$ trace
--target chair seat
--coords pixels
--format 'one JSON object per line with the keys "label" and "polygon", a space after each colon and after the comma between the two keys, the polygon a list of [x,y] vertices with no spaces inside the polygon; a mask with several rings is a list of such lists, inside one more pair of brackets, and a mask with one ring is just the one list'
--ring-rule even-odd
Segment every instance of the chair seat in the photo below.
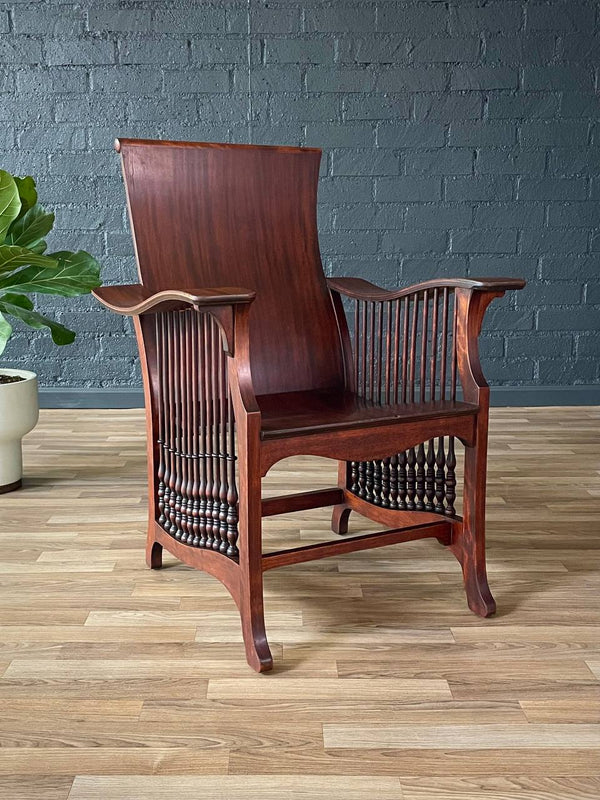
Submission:
{"label": "chair seat", "polygon": [[303,391],[297,392],[262,395],[256,398],[262,415],[261,439],[266,440],[300,435],[323,434],[338,431],[382,426],[391,423],[418,421],[477,414],[478,405],[448,400],[439,400],[420,403],[378,404],[347,391]]}

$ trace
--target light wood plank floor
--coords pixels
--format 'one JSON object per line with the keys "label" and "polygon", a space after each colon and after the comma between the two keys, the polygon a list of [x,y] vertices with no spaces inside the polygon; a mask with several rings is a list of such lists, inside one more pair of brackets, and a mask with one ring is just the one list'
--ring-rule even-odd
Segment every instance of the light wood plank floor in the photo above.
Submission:
{"label": "light wood plank floor", "polygon": [[[266,574],[267,627],[277,667],[272,674],[257,676],[245,665],[237,612],[227,593],[215,580],[166,558],[168,568],[153,573],[144,568],[145,484],[144,430],[141,411],[43,411],[39,427],[25,441],[26,487],[20,492],[1,497],[0,616],[0,795],[13,800],[154,800],[327,798],[397,800],[585,800],[600,797],[600,408],[497,409],[492,412],[488,506],[489,574],[499,613],[485,621],[467,611],[457,562],[435,541],[422,541],[273,571]],[[265,548],[271,549],[330,538],[328,509],[264,520]],[[335,483],[336,464],[313,457],[278,464],[265,484],[265,494],[307,490]],[[353,515],[352,531],[377,529]]]}

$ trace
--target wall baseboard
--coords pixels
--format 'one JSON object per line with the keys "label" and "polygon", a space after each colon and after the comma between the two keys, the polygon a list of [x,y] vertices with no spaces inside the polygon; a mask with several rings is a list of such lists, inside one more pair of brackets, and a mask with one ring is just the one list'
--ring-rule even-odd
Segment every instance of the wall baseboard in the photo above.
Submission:
{"label": "wall baseboard", "polygon": [[[558,386],[504,386],[492,387],[491,404],[496,407],[533,406],[561,406],[600,405],[600,384],[592,385]],[[86,388],[40,387],[40,404],[42,408],[61,408],[114,409],[141,408],[144,404],[142,388]]]}

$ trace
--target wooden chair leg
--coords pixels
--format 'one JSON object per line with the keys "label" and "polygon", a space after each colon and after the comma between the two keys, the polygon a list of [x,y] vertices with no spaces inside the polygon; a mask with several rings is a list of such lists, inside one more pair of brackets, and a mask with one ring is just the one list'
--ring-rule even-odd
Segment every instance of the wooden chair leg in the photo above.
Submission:
{"label": "wooden chair leg", "polygon": [[238,603],[241,619],[243,636],[248,664],[258,673],[272,670],[273,662],[266,635],[264,619],[262,555],[262,522],[261,479],[259,465],[258,430],[254,425],[254,421],[249,417],[246,431],[241,430],[239,434],[239,476],[240,480],[239,501],[239,548],[240,582]]}
{"label": "wooden chair leg", "polygon": [[331,528],[333,532],[340,535],[344,535],[348,533],[348,523],[351,510],[349,507],[343,504],[334,506],[332,514]]}
{"label": "wooden chair leg", "polygon": [[250,572],[243,568],[241,576],[241,585],[239,601],[239,608],[247,662],[256,672],[265,672],[271,670],[273,666],[273,661],[266,635],[264,618],[262,570]]}
{"label": "wooden chair leg", "polygon": [[[351,511],[349,507],[344,504],[340,504],[333,507],[331,525],[331,529],[335,534],[344,535],[348,533],[348,522]],[[338,461],[338,486],[343,489],[348,488],[348,465],[346,461]]]}
{"label": "wooden chair leg", "polygon": [[160,569],[162,566],[162,557],[163,549],[162,545],[155,541],[154,537],[153,530],[149,530],[148,534],[146,550],[146,564],[151,569]]}
{"label": "wooden chair leg", "polygon": [[474,446],[465,448],[463,523],[454,527],[453,538],[450,548],[461,564],[468,606],[476,614],[482,617],[488,617],[496,611],[496,604],[489,587],[487,578],[485,552],[485,504],[486,484],[487,428],[480,424],[478,434],[478,441]]}

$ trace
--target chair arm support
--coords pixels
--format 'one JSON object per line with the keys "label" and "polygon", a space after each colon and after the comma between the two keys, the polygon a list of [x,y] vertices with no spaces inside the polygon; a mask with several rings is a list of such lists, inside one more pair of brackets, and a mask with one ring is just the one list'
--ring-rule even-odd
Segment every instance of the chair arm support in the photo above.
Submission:
{"label": "chair arm support", "polygon": [[437,288],[443,288],[464,289],[481,292],[489,291],[494,292],[503,292],[507,290],[522,289],[526,283],[523,279],[504,277],[474,279],[464,278],[446,278],[434,279],[396,290],[389,290],[379,287],[364,279],[349,277],[340,277],[338,278],[329,278],[327,282],[330,290],[351,298],[368,301],[391,301],[410,295]]}
{"label": "chair arm support", "polygon": [[497,298],[501,298],[504,294],[504,290],[499,288],[495,290],[476,291],[460,288],[455,291],[456,303],[456,340],[455,344],[458,373],[465,401],[475,403],[486,408],[489,404],[489,387],[485,379],[481,365],[479,353],[479,338],[485,313],[490,303]]}
{"label": "chair arm support", "polygon": [[141,284],[115,286],[103,286],[93,290],[93,294],[104,306],[117,313],[131,316],[177,310],[182,310],[187,307],[192,307],[198,310],[203,307],[226,306],[249,303],[255,299],[255,292],[237,287],[204,288],[192,291],[171,289],[154,293]]}

